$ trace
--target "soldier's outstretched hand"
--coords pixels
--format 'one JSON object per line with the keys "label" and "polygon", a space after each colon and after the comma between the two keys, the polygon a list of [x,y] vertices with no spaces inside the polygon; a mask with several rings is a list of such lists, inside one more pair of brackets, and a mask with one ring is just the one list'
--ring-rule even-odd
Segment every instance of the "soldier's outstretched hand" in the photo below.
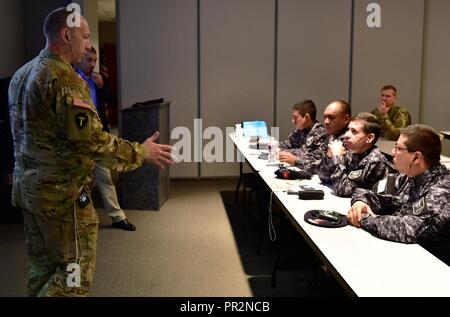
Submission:
{"label": "soldier's outstretched hand", "polygon": [[166,166],[174,164],[174,159],[171,153],[172,149],[172,146],[164,144],[159,144],[154,142],[159,138],[159,132],[157,131],[150,137],[145,140],[143,144],[146,150],[146,161],[151,164],[157,165],[160,169],[164,169]]}

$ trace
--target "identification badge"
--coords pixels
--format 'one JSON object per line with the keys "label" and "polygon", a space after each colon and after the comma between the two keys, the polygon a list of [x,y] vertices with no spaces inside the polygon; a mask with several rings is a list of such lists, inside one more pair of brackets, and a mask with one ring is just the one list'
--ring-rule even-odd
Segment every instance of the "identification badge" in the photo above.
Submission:
{"label": "identification badge", "polygon": [[82,209],[86,207],[90,202],[89,196],[88,195],[85,190],[86,189],[83,189],[78,199],[78,203],[80,208]]}

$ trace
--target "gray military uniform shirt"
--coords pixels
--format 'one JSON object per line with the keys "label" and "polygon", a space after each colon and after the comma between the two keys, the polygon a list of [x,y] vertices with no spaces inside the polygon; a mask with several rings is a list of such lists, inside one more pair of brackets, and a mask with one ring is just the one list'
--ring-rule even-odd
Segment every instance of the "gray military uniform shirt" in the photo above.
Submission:
{"label": "gray military uniform shirt", "polygon": [[401,174],[396,179],[396,193],[392,195],[386,195],[376,194],[370,191],[358,189],[352,198],[352,204],[357,201],[362,201],[368,204],[375,214],[364,218],[362,227],[369,232],[384,239],[406,243],[430,242],[435,243],[448,242],[450,238],[450,177],[449,172],[445,166],[438,164],[413,179]]}
{"label": "gray military uniform shirt", "polygon": [[318,174],[322,182],[329,184],[333,184],[335,188],[335,193],[339,196],[347,197],[352,195],[356,188],[372,189],[374,185],[385,177],[387,170],[387,160],[377,147],[373,147],[365,152],[359,154],[349,151],[341,157],[335,156],[331,158],[324,154]]}
{"label": "gray military uniform shirt", "polygon": [[317,142],[317,146],[312,150],[305,153],[300,157],[299,157],[295,163],[296,166],[301,169],[313,173],[318,173],[320,166],[322,163],[323,156],[326,155],[330,141],[336,139],[342,140],[347,130],[348,129],[343,129],[341,132],[334,136],[328,135],[326,132],[325,128],[323,128],[323,132],[321,132],[321,139]]}
{"label": "gray military uniform shirt", "polygon": [[312,127],[303,130],[295,129],[289,136],[287,140],[280,142],[280,149],[289,152],[299,157],[303,156],[307,153],[314,151],[321,147],[327,137],[326,131],[321,123],[316,121]]}

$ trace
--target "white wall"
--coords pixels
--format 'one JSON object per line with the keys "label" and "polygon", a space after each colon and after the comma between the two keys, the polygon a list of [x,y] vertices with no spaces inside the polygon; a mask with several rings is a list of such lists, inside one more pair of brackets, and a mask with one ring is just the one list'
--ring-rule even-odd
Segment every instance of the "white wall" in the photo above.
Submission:
{"label": "white wall", "polygon": [[[99,52],[99,42],[98,19],[98,13],[97,0],[78,0],[73,2],[79,3],[82,8],[82,13],[89,25],[91,35],[90,39],[92,47],[94,47],[97,52]],[[97,63],[94,71],[99,72],[99,63]]]}
{"label": "white wall", "polygon": [[[197,0],[149,0],[118,1],[118,21],[119,89],[120,93],[119,102],[122,109],[130,106],[136,102],[159,98],[164,98],[172,101],[170,112],[170,124],[171,130],[175,127],[184,126],[193,131],[194,119],[198,117],[197,26]],[[196,177],[198,170],[198,163],[182,163],[171,167],[171,175],[178,177]]]}
{"label": "white wall", "polygon": [[17,69],[25,63],[25,50],[24,29],[23,22],[24,18],[23,5],[22,1],[12,0],[0,0],[0,41],[4,46],[1,53],[0,70],[0,78],[12,76]]}
{"label": "white wall", "polygon": [[351,0],[279,0],[278,33],[278,55],[277,94],[277,124],[280,128],[280,139],[286,138],[293,127],[291,120],[291,108],[297,102],[304,99],[310,99],[315,102],[317,109],[317,120],[322,121],[324,108],[331,100],[340,99],[348,100],[349,96],[350,43],[351,39]]}
{"label": "white wall", "polygon": [[[421,119],[422,122],[441,130],[450,130],[450,42],[449,38],[450,24],[450,1],[446,0],[431,0],[426,2],[425,31],[422,88],[422,96]],[[443,143],[443,153],[450,156],[450,141],[446,140]]]}
{"label": "white wall", "polygon": [[[423,36],[424,0],[381,0],[377,1],[369,0],[357,0],[355,6],[353,59],[352,98],[352,109],[354,113],[362,111],[370,111],[379,104],[380,87],[389,84],[394,85],[398,90],[398,104],[407,107],[412,117],[413,123],[417,123],[419,118]],[[366,19],[369,14],[366,10],[368,4],[375,2],[381,5],[381,28],[369,28],[366,23]]]}
{"label": "white wall", "polygon": [[[261,119],[271,124],[276,119],[283,139],[293,127],[290,121],[291,106],[300,99],[311,98],[317,103],[319,121],[326,103],[334,99],[351,99],[354,113],[371,110],[378,104],[379,90],[384,84],[393,84],[399,89],[399,104],[404,105],[410,110],[414,122],[421,121],[438,129],[448,129],[450,93],[449,85],[450,43],[447,38],[450,27],[450,1],[444,0],[277,0],[179,0],[129,1],[119,0],[120,58],[122,107],[128,106],[137,101],[161,97],[173,100],[171,115],[171,128],[184,125],[193,131],[193,119],[201,116],[204,128],[208,126],[229,127],[242,120]],[[200,164],[200,174],[196,163],[178,165],[172,169],[172,177],[237,175],[238,169],[235,164]],[[366,10],[368,3],[379,3],[381,7],[381,28],[369,28],[365,22],[369,14]]]}
{"label": "white wall", "polygon": [[[201,115],[204,127],[220,127],[224,132],[226,127],[234,127],[235,123],[245,120],[263,120],[272,126],[274,107],[274,51],[275,45],[274,38],[275,8],[273,0],[209,0],[200,2],[200,31],[201,37],[200,66],[201,76],[200,89]],[[235,175],[239,168],[237,163],[213,163],[201,162],[201,176],[222,176]],[[206,139],[205,144],[210,141]]]}
{"label": "white wall", "polygon": [[450,1],[446,0],[433,0],[427,2],[427,10],[425,30],[424,55],[422,91],[422,112],[421,121],[426,124],[432,124],[435,128],[440,129],[450,130],[450,126],[449,122],[450,116],[450,41],[449,37],[450,25]]}

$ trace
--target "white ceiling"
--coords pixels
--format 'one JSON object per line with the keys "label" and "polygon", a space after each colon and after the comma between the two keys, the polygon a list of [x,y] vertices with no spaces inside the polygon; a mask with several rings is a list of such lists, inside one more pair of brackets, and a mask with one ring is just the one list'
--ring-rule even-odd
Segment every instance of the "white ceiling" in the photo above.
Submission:
{"label": "white ceiling", "polygon": [[98,0],[98,17],[99,21],[104,22],[108,21],[111,22],[116,20],[116,0]]}

